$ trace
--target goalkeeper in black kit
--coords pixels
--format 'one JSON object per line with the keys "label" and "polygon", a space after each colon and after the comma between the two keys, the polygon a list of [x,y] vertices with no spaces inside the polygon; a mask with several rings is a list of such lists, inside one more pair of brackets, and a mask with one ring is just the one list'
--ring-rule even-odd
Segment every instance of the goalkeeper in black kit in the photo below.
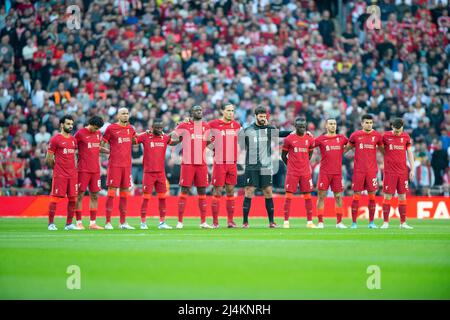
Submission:
{"label": "goalkeeper in black kit", "polygon": [[[276,228],[277,226],[274,220],[274,205],[272,191],[272,185],[274,170],[274,165],[272,162],[272,139],[278,148],[278,137],[284,137],[291,132],[281,132],[274,126],[268,125],[267,112],[264,107],[260,106],[255,109],[255,122],[241,132],[239,141],[241,146],[241,150],[245,149],[246,154],[245,161],[245,196],[243,204],[243,228],[249,228],[248,217],[250,212],[252,199],[256,188],[261,189],[264,195],[265,201],[265,205],[269,221],[269,228]],[[278,157],[274,157],[275,164],[278,164]]]}

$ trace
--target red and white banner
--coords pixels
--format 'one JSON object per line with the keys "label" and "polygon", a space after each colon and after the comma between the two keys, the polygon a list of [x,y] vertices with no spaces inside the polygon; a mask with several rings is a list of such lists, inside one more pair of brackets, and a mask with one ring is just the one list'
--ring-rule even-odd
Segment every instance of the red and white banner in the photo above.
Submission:
{"label": "red and white banner", "polygon": [[[13,196],[11,197],[0,197],[0,217],[32,217],[47,216],[50,196]],[[407,217],[422,219],[449,219],[450,197],[407,197]],[[255,197],[252,202],[250,217],[267,217],[263,197]],[[142,200],[142,196],[129,196],[128,201],[128,216],[139,217]],[[197,198],[193,196],[188,198],[185,210],[185,217],[200,217]],[[300,197],[294,197],[291,207],[291,217],[305,217],[304,200]],[[167,201],[167,216],[177,216],[178,208],[178,196],[168,196]],[[284,196],[274,196],[275,216],[279,218],[283,217]],[[368,198],[363,196],[360,201],[359,218],[368,218]],[[158,201],[156,196],[149,200],[148,216],[158,216]],[[334,198],[327,198],[325,204],[325,217],[334,217]],[[344,217],[351,217],[351,197],[343,197]],[[57,216],[65,216],[67,211],[67,199],[62,199],[57,207]],[[236,197],[235,216],[242,217],[242,210],[243,196]],[[104,216],[106,197],[99,197],[99,204],[98,217]],[[376,218],[382,218],[382,197],[377,197]],[[393,199],[390,217],[398,218],[397,200]],[[89,213],[89,198],[85,197],[83,201],[83,216],[87,217]],[[225,197],[223,197],[220,206],[220,216],[226,217],[226,210]],[[120,200],[116,198],[114,202],[113,216],[119,216],[118,205]],[[208,197],[208,216],[211,217],[211,197]],[[313,196],[313,209],[316,214],[316,198]]]}

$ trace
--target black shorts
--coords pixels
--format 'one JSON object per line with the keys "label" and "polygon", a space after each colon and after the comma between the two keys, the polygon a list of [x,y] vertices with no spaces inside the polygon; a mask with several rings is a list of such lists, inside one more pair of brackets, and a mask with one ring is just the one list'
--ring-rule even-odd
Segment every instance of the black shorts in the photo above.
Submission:
{"label": "black shorts", "polygon": [[272,186],[273,180],[273,176],[270,174],[261,174],[261,170],[247,170],[246,168],[245,173],[245,186],[251,186],[262,189],[268,186]]}

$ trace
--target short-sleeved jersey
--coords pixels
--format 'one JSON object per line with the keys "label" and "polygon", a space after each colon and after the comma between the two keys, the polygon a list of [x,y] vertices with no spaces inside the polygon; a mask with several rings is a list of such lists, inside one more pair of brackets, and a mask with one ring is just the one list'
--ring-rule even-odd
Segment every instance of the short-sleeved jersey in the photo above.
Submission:
{"label": "short-sleeved jersey", "polygon": [[344,135],[338,134],[334,136],[329,136],[324,134],[314,139],[314,147],[319,147],[321,154],[320,169],[321,173],[326,174],[342,174],[342,162],[344,147],[347,144],[348,140]]}
{"label": "short-sleeved jersey", "polygon": [[175,132],[182,140],[182,164],[206,165],[205,156],[205,152],[208,142],[210,132],[208,123],[203,121],[199,122],[189,121],[188,123],[184,122],[180,124],[176,127]]}
{"label": "short-sleeved jersey", "polygon": [[150,133],[144,133],[137,136],[137,142],[143,144],[144,153],[143,164],[144,172],[165,172],[165,156],[168,144],[170,144],[171,140],[169,136],[165,134],[159,135],[160,136]]}
{"label": "short-sleeved jersey", "polygon": [[76,139],[72,136],[66,137],[59,133],[51,138],[49,142],[48,148],[48,152],[54,154],[55,158],[55,164],[53,170],[53,176],[58,177],[69,178],[76,177],[77,173],[75,155],[77,147],[77,143]]}
{"label": "short-sleeved jersey", "polygon": [[304,176],[311,174],[311,167],[309,159],[309,153],[313,150],[314,144],[314,138],[309,135],[305,134],[301,137],[294,132],[285,138],[282,149],[287,152],[288,158],[287,169],[289,175]]}
{"label": "short-sleeved jersey", "polygon": [[109,161],[108,165],[111,167],[131,167],[131,160],[132,144],[133,138],[136,134],[134,128],[130,125],[122,126],[117,123],[115,123],[108,126],[103,136],[103,140],[108,143],[109,143],[110,147]]}
{"label": "short-sleeved jersey", "polygon": [[378,172],[378,168],[376,156],[377,152],[377,147],[383,145],[382,137],[380,133],[374,130],[368,133],[362,130],[360,130],[353,133],[350,137],[348,142],[355,148],[354,150],[355,154],[354,159],[354,172],[363,173],[368,173],[370,174]]}
{"label": "short-sleeved jersey", "polygon": [[100,167],[99,163],[100,159],[100,145],[102,137],[100,131],[92,132],[86,127],[77,131],[74,137],[77,141],[78,149],[78,172],[100,173]]}
{"label": "short-sleeved jersey", "polygon": [[384,173],[401,174],[407,174],[408,170],[406,162],[406,152],[407,148],[411,146],[411,141],[410,137],[407,133],[403,132],[399,135],[395,135],[391,130],[383,135],[383,143],[385,148],[384,161]]}
{"label": "short-sleeved jersey", "polygon": [[214,143],[214,164],[237,164],[238,144],[238,133],[241,127],[241,126],[237,121],[233,120],[229,122],[226,122],[220,119],[216,119],[209,122],[209,124]]}

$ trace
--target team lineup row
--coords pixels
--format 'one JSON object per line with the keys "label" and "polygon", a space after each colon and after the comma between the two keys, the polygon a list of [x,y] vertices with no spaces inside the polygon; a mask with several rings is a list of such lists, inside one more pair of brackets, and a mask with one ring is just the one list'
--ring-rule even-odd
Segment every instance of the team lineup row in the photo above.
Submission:
{"label": "team lineup row", "polygon": [[[237,155],[239,147],[245,151],[245,195],[242,207],[244,229],[249,227],[248,218],[255,189],[259,187],[263,191],[270,228],[275,228],[272,192],[272,177],[273,173],[271,141],[274,136],[285,138],[283,143],[281,157],[287,168],[283,227],[288,229],[292,197],[299,187],[304,197],[308,228],[323,228],[324,200],[329,187],[334,194],[337,222],[336,227],[342,229],[347,228],[342,222],[343,211],[342,202],[342,158],[345,153],[354,148],[354,172],[352,186],[354,193],[352,204],[352,228],[357,228],[357,215],[361,192],[367,190],[369,197],[369,229],[377,228],[374,222],[375,208],[375,193],[378,188],[376,155],[378,150],[384,155],[383,208],[383,230],[389,227],[390,200],[397,192],[399,200],[400,228],[413,229],[406,222],[406,195],[409,179],[414,179],[414,170],[408,171],[407,160],[412,168],[414,161],[409,135],[403,131],[403,120],[399,118],[391,120],[392,130],[382,135],[373,128],[373,117],[368,114],[361,118],[362,130],[354,132],[349,138],[337,133],[337,123],[335,119],[326,119],[326,133],[315,138],[306,130],[307,120],[300,117],[295,120],[295,132],[280,132],[268,123],[267,112],[263,107],[255,108],[255,122],[244,130],[234,118],[235,106],[226,103],[222,108],[222,118],[207,122],[203,121],[202,107],[195,105],[190,110],[190,118],[180,124],[169,134],[163,133],[164,123],[159,119],[155,119],[151,129],[138,135],[129,123],[129,114],[126,108],[118,109],[117,122],[108,126],[102,136],[100,130],[103,126],[103,120],[97,116],[92,117],[86,126],[71,136],[74,120],[69,114],[60,119],[60,133],[50,139],[46,160],[47,164],[54,169],[53,176],[48,229],[57,230],[54,220],[57,203],[61,198],[68,197],[66,230],[84,230],[81,218],[83,196],[89,189],[90,203],[90,229],[113,229],[111,218],[114,199],[119,191],[120,229],[135,229],[126,222],[128,193],[131,185],[131,150],[133,144],[142,144],[144,153],[143,162],[143,199],[141,207],[141,229],[148,229],[146,218],[148,203],[154,189],[157,193],[160,219],[159,229],[173,229],[165,222],[166,210],[166,195],[165,156],[167,147],[182,143],[182,159],[180,180],[181,192],[179,197],[177,229],[183,229],[183,217],[187,196],[192,186],[196,186],[201,219],[200,228],[219,228],[219,204],[224,191],[226,195],[227,223],[228,228],[238,227],[233,219],[235,208],[234,189],[237,183]],[[106,223],[104,228],[96,224],[100,186],[100,152],[109,154],[107,181],[108,190],[105,209]],[[314,148],[319,148],[321,157],[318,181],[317,226],[312,219],[313,214],[311,193],[313,186],[311,175],[310,158]],[[213,198],[211,208],[214,223],[210,226],[206,221],[207,209],[206,188],[209,184],[207,166],[204,155],[207,147],[214,151],[213,172],[212,176]],[[72,223],[75,215],[76,223]]]}

